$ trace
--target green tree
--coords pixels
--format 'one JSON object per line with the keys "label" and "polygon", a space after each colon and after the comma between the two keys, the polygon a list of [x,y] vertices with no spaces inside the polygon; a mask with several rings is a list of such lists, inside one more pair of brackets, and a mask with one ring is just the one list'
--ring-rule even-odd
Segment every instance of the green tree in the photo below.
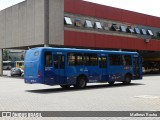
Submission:
{"label": "green tree", "polygon": [[24,55],[22,53],[21,57],[21,60],[24,61]]}
{"label": "green tree", "polygon": [[9,51],[5,49],[3,51],[3,61],[7,61],[8,59],[8,55]]}

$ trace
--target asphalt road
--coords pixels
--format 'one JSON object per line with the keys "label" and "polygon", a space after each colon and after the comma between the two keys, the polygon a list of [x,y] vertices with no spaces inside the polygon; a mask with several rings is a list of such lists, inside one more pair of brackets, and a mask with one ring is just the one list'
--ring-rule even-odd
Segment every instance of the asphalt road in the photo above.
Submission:
{"label": "asphalt road", "polygon": [[[63,89],[58,86],[50,86],[38,84],[25,84],[22,78],[0,77],[0,111],[160,111],[160,76],[155,75],[153,76],[144,76],[143,80],[133,81],[131,85],[124,85],[120,83],[116,83],[114,86],[110,86],[106,83],[107,84],[88,84],[86,89],[79,90],[72,88],[68,90]],[[127,118],[123,118],[123,120],[127,120]]]}

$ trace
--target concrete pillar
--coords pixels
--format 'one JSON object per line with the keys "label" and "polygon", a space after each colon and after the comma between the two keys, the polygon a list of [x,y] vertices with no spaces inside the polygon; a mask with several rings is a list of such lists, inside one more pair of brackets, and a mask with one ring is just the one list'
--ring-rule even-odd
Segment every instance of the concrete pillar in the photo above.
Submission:
{"label": "concrete pillar", "polygon": [[45,0],[44,3],[45,4],[44,8],[45,20],[44,18],[45,23],[44,34],[44,47],[49,47],[49,0]]}
{"label": "concrete pillar", "polygon": [[0,49],[0,76],[4,75],[3,74],[3,49]]}
{"label": "concrete pillar", "polygon": [[49,45],[47,44],[45,44],[44,47],[49,47]]}

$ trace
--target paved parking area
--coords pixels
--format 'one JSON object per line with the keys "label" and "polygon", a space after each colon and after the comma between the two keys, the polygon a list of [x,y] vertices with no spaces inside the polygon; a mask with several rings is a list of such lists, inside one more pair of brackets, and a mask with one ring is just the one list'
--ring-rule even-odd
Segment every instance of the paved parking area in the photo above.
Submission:
{"label": "paved parking area", "polygon": [[145,76],[143,80],[136,81],[132,81],[132,84],[127,86],[117,82],[114,86],[110,86],[106,83],[107,84],[89,84],[86,89],[79,90],[72,88],[68,90],[63,89],[58,86],[51,86],[36,84],[24,84],[23,78],[0,77],[0,111],[160,111],[160,76],[157,75],[153,76]]}

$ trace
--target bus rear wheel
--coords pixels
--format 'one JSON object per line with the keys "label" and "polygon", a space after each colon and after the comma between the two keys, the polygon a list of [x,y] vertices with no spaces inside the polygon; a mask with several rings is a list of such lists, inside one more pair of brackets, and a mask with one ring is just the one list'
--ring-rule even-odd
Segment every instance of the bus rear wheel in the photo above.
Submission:
{"label": "bus rear wheel", "polygon": [[109,85],[114,85],[115,81],[112,81],[107,83],[109,83]]}
{"label": "bus rear wheel", "polygon": [[75,86],[74,84],[74,87],[79,89],[84,88],[86,87],[87,81],[85,77],[78,77],[76,84]]}
{"label": "bus rear wheel", "polygon": [[131,83],[131,76],[130,75],[126,75],[125,77],[125,81],[124,79],[123,84],[128,85]]}
{"label": "bus rear wheel", "polygon": [[69,89],[70,87],[70,85],[59,85],[64,89]]}

